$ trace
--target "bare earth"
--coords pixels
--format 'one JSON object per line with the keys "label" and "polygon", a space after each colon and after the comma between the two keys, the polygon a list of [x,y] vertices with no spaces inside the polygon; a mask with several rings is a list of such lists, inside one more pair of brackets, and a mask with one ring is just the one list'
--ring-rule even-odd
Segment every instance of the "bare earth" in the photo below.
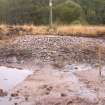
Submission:
{"label": "bare earth", "polygon": [[[22,37],[18,37],[14,39],[12,39],[12,45],[9,41],[8,45],[0,46],[0,64],[4,66],[20,68],[27,68],[33,71],[33,74],[29,76],[21,83],[8,92],[8,96],[4,97],[6,98],[1,97],[0,99],[1,105],[54,105],[105,105],[105,71],[105,65],[104,67],[105,61],[104,54],[105,42],[104,40],[95,38],[87,38],[65,37],[54,37],[48,36],[44,37],[40,36],[24,36]],[[100,78],[99,71],[99,67],[98,62],[99,64],[98,54],[99,46],[101,49],[101,66],[102,74]]]}

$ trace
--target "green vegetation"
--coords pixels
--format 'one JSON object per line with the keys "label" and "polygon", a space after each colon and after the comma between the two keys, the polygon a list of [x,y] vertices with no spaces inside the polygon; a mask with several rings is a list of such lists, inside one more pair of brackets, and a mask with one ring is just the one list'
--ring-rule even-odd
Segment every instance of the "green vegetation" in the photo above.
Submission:
{"label": "green vegetation", "polygon": [[[53,13],[54,15],[53,20],[55,24],[83,24],[100,25],[104,25],[105,23],[105,0],[53,0],[54,4],[53,9]],[[48,24],[49,20],[49,8],[48,3],[49,5],[49,0],[0,0],[0,23],[7,24],[34,24],[38,25],[42,24],[44,25]]]}

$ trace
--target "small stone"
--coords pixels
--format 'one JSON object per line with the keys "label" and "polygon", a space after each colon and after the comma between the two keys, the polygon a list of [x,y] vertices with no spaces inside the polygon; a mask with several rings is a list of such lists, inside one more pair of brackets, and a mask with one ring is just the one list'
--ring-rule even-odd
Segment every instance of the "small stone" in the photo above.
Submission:
{"label": "small stone", "polygon": [[46,90],[51,91],[53,88],[54,87],[50,86],[46,88],[48,89]]}
{"label": "small stone", "polygon": [[18,105],[18,103],[14,103],[14,105]]}
{"label": "small stone", "polygon": [[73,101],[69,101],[68,103],[67,101],[67,105],[69,105],[73,103]]}
{"label": "small stone", "polygon": [[45,94],[48,95],[50,94],[50,91],[46,91]]}
{"label": "small stone", "polygon": [[4,92],[3,89],[0,89],[0,97],[7,96],[7,92]]}
{"label": "small stone", "polygon": [[13,93],[12,92],[11,97],[15,97],[18,96],[18,93]]}
{"label": "small stone", "polygon": [[61,97],[63,97],[67,96],[65,93],[61,93]]}
{"label": "small stone", "polygon": [[79,67],[75,67],[76,71],[78,68]]}
{"label": "small stone", "polygon": [[28,101],[28,97],[25,97],[25,101]]}

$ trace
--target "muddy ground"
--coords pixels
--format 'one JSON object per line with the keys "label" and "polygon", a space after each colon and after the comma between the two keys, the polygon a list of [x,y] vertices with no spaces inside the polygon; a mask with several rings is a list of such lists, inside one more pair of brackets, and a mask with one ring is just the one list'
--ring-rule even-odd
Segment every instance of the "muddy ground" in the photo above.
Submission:
{"label": "muddy ground", "polygon": [[[33,71],[33,74],[29,76],[21,83],[9,91],[7,96],[4,98],[0,97],[0,105],[55,105],[104,105],[105,103],[105,84],[104,80],[105,74],[105,66],[104,68],[105,60],[105,40],[100,38],[91,38],[63,36],[31,36],[27,35],[25,36],[20,36],[12,38],[8,42],[7,39],[5,44],[1,41],[2,42],[0,46],[0,64],[1,66],[5,66],[10,68],[27,69]],[[102,71],[101,73],[101,77],[100,78],[99,71],[100,67]]]}

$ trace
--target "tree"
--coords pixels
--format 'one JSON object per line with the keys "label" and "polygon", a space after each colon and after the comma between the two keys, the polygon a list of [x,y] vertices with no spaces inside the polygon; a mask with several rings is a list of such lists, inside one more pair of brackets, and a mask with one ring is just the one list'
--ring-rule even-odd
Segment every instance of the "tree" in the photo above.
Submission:
{"label": "tree", "polygon": [[[53,13],[54,15],[53,20],[55,23],[68,24],[73,24],[77,23],[82,24],[86,23],[90,24],[94,25],[93,24],[97,25],[102,24],[100,25],[105,24],[105,0],[53,0],[54,5],[53,8]],[[49,0],[0,0],[0,23],[15,24],[29,24],[33,23],[36,25],[44,24],[45,25],[49,23],[49,8],[48,3],[49,5]]]}
{"label": "tree", "polygon": [[58,22],[62,23],[69,24],[72,22],[76,20],[80,20],[80,19],[82,16],[82,8],[80,7],[81,6],[76,3],[72,1],[70,1],[60,4],[58,4],[54,9],[55,21]]}

